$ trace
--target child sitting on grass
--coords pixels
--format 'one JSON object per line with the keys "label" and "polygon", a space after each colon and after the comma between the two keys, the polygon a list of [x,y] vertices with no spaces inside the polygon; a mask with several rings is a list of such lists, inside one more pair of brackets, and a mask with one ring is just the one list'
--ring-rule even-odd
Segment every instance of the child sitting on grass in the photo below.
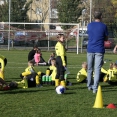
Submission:
{"label": "child sitting on grass", "polygon": [[117,64],[116,63],[112,63],[111,61],[108,71],[107,69],[107,73],[105,77],[104,78],[104,82],[108,82],[110,85],[117,85]]}
{"label": "child sitting on grass", "polygon": [[18,82],[13,82],[13,81],[9,84],[10,88],[22,88],[37,87],[41,87],[40,78],[42,73],[40,71],[38,72],[37,73],[33,65],[33,61],[29,61],[28,64],[28,66],[25,70],[25,71],[20,74],[20,76],[22,79],[22,81]]}
{"label": "child sitting on grass", "polygon": [[20,76],[24,81],[28,80],[27,81],[28,86],[27,84],[26,88],[31,87],[36,87],[34,86],[39,87],[41,86],[40,81],[41,72],[39,71],[40,72],[36,72],[35,67],[34,69],[33,63],[34,62],[30,61],[28,62],[28,66],[25,70],[25,71],[20,74]]}
{"label": "child sitting on grass", "polygon": [[84,62],[82,64],[82,68],[79,72],[78,70],[76,81],[77,80],[78,83],[86,82],[87,76],[87,64],[88,63]]}
{"label": "child sitting on grass", "polygon": [[48,65],[51,65],[51,60],[55,59],[55,53],[51,53],[50,57],[48,61]]}
{"label": "child sitting on grass", "polygon": [[[56,64],[56,60],[54,57],[51,61],[51,64],[49,68],[47,68],[46,73],[42,78],[43,85],[44,84],[49,84],[55,86],[55,79],[57,72]],[[69,74],[65,74],[64,79],[65,77],[66,85],[69,85],[69,83],[72,84],[68,81],[67,80],[67,75]]]}
{"label": "child sitting on grass", "polygon": [[35,62],[37,66],[38,66],[38,65],[40,61],[40,50],[37,49],[35,54],[34,57]]}
{"label": "child sitting on grass", "polygon": [[115,63],[113,63],[113,68],[109,70],[108,71],[108,83],[111,85],[117,85],[117,64]]}
{"label": "child sitting on grass", "polygon": [[51,65],[48,69],[47,67],[46,73],[42,78],[43,85],[44,84],[48,84],[55,85],[55,79],[57,71],[56,66],[56,61],[57,60],[53,59],[51,61]]}
{"label": "child sitting on grass", "polygon": [[103,80],[104,82],[108,82],[109,78],[109,74],[112,70],[113,72],[113,63],[111,62],[109,66],[109,70],[108,68],[107,73],[105,76]]}

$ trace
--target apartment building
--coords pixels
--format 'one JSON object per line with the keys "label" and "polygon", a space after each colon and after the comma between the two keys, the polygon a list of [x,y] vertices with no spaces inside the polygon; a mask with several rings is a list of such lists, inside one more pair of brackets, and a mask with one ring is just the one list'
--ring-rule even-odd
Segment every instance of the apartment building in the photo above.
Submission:
{"label": "apartment building", "polygon": [[[32,5],[31,3],[30,8],[28,12],[28,15],[31,22],[48,23],[54,23],[58,22],[58,17],[57,12],[58,14],[57,9],[57,0],[33,0]],[[44,24],[45,29],[49,29],[49,27],[52,28],[54,28],[54,26],[50,25],[51,26],[45,25]]]}

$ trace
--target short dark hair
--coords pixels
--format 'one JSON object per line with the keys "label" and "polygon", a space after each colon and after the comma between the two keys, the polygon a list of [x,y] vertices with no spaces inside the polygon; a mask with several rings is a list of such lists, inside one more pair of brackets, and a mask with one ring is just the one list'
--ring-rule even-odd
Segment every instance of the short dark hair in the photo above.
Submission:
{"label": "short dark hair", "polygon": [[95,11],[94,14],[94,19],[101,19],[102,13],[99,11]]}
{"label": "short dark hair", "polygon": [[33,48],[38,48],[38,46],[36,45],[34,45]]}
{"label": "short dark hair", "polygon": [[59,33],[57,37],[58,39],[62,37],[63,36],[65,35],[63,33]]}

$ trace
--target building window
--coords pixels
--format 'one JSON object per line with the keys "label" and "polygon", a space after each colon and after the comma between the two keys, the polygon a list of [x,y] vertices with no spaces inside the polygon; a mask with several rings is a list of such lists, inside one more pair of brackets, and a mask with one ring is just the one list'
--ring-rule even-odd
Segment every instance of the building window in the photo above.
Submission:
{"label": "building window", "polygon": [[0,5],[4,4],[4,0],[1,0],[0,3]]}
{"label": "building window", "polygon": [[41,15],[42,13],[42,9],[37,7],[36,10],[36,14],[37,14]]}
{"label": "building window", "polygon": [[52,9],[51,12],[51,18],[58,18],[58,14],[57,9]]}

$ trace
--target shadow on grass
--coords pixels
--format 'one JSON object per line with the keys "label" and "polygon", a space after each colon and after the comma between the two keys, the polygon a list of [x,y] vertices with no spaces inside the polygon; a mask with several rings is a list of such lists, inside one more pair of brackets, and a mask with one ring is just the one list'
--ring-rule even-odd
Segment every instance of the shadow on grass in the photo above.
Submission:
{"label": "shadow on grass", "polygon": [[71,88],[68,90],[72,90],[81,89],[87,89],[87,87],[73,87],[75,88]]}
{"label": "shadow on grass", "polygon": [[[105,109],[109,104],[104,104]],[[114,104],[117,108],[117,104],[112,103],[110,104]]]}
{"label": "shadow on grass", "polygon": [[69,77],[68,79],[77,79],[75,78],[71,77],[73,78]]}
{"label": "shadow on grass", "polygon": [[72,83],[72,85],[78,85],[77,81],[76,83]]}
{"label": "shadow on grass", "polygon": [[10,79],[5,81],[8,83],[14,81],[18,82],[22,80],[21,78],[8,78]]}
{"label": "shadow on grass", "polygon": [[37,90],[40,89],[42,88],[39,88],[38,88],[34,90],[29,90],[30,88],[27,89],[20,89],[22,90],[18,89],[13,89],[6,91],[1,91],[2,94],[11,94],[24,93],[31,93],[35,92],[44,91],[55,90],[53,89],[43,89],[43,87],[42,90]]}
{"label": "shadow on grass", "polygon": [[117,87],[117,85],[103,85],[100,87]]}
{"label": "shadow on grass", "polygon": [[72,73],[68,74],[69,75],[76,75],[74,74],[70,74]]}
{"label": "shadow on grass", "polygon": [[77,93],[75,92],[67,92],[69,93],[65,93],[64,95],[75,94]]}
{"label": "shadow on grass", "polygon": [[103,92],[108,92],[117,91],[117,88],[116,90],[114,89],[110,90],[102,91]]}

